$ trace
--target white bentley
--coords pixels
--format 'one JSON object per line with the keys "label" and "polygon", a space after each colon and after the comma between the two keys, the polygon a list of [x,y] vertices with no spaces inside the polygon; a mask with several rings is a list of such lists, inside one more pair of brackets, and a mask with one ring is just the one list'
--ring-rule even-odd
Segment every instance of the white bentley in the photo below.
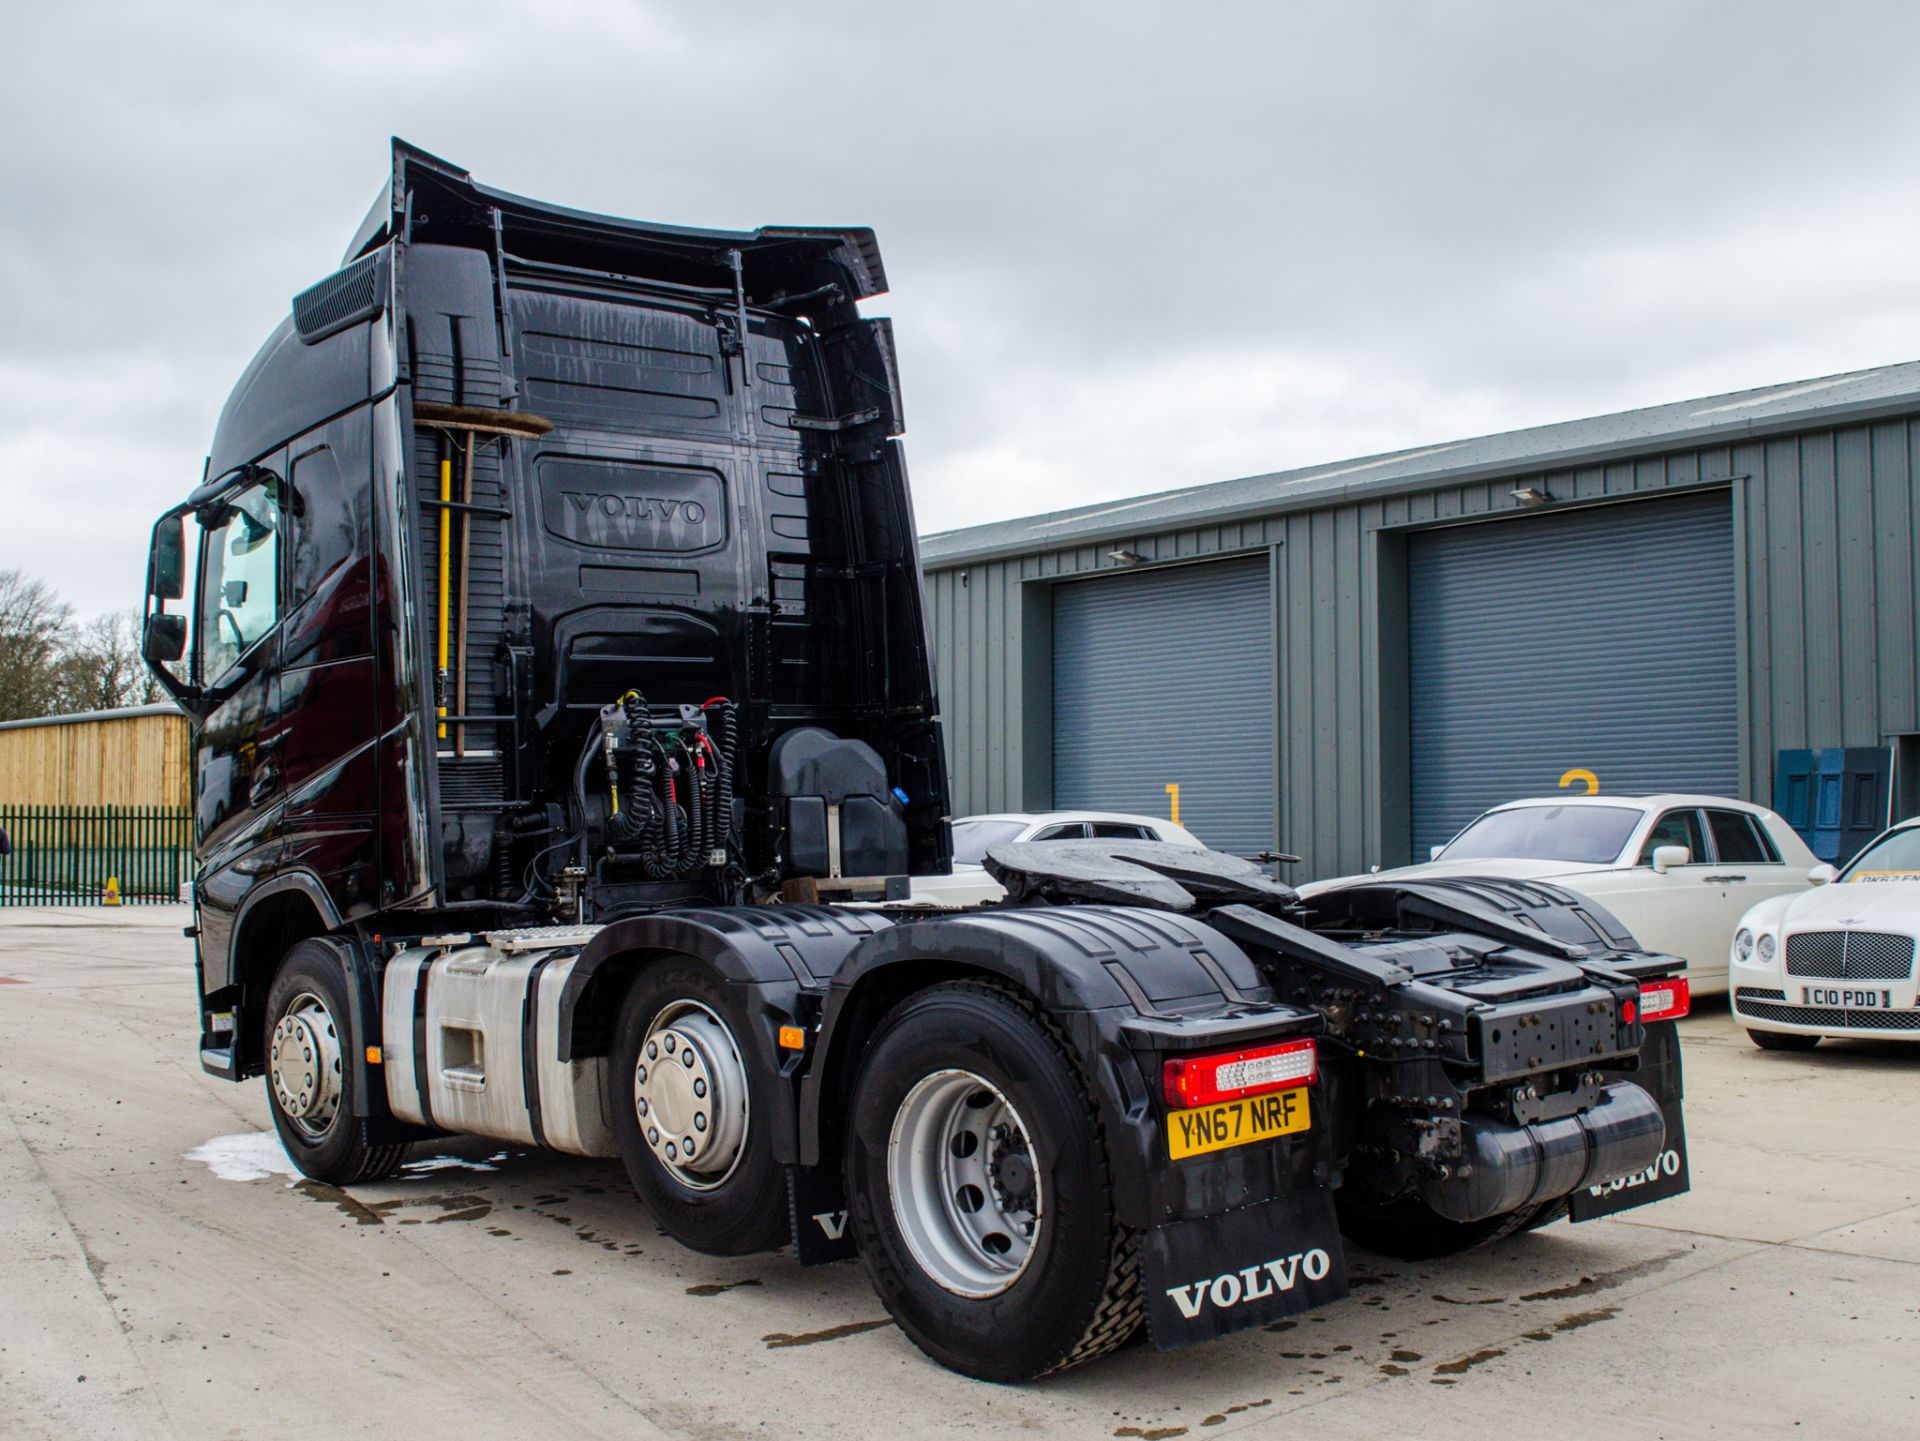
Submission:
{"label": "white bentley", "polygon": [[1771,899],[1748,910],[1733,939],[1730,963],[1734,1015],[1757,1045],[1769,1050],[1808,1050],[1826,1036],[1865,1036],[1920,1040],[1920,1000],[1915,981],[1916,936],[1920,936],[1920,817],[1895,825],[1862,849],[1833,883],[1807,894]]}
{"label": "white bentley", "polygon": [[1013,842],[1090,839],[1150,840],[1199,849],[1203,843],[1178,823],[1150,816],[1092,811],[1059,811],[1042,813],[1001,813],[965,817],[952,821],[953,859],[951,875],[913,876],[910,882],[912,903],[960,907],[1001,899],[1006,891],[984,868],[986,853],[993,846]]}
{"label": "white bentley", "polygon": [[[1665,794],[1639,797],[1594,796],[1525,799],[1492,808],[1467,825],[1426,863],[1378,873],[1393,878],[1480,876],[1551,883],[1590,897],[1616,917],[1645,949],[1682,957],[1692,993],[1724,992],[1728,984],[1728,953],[1739,919],[1758,902],[1796,896],[1812,888],[1815,870],[1830,874],[1781,816],[1759,805],[1721,797]],[[1344,881],[1323,881],[1301,887],[1304,896]]]}

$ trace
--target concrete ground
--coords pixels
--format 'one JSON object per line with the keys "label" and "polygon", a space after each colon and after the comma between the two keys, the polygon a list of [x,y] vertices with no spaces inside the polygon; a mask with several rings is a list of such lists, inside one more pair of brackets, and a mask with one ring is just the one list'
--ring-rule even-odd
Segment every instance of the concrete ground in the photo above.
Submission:
{"label": "concrete ground", "polygon": [[1024,1389],[971,1383],[927,1362],[887,1320],[856,1263],[802,1271],[782,1254],[727,1261],[697,1257],[664,1238],[632,1197],[618,1166],[466,1143],[424,1148],[396,1181],[346,1192],[296,1181],[273,1142],[260,1082],[234,1087],[199,1072],[186,911],[0,910],[0,1437],[662,1437],[1026,1436],[1176,1438],[1847,1436],[1848,1441],[1914,1435],[1920,1380],[1920,1046],[1848,1042],[1799,1057],[1755,1051],[1714,1002],[1685,1024],[1694,1192],[1614,1220],[1549,1230],[1447,1263],[1409,1265],[1353,1253],[1354,1296],[1293,1323],[1162,1356],[1140,1348]]}

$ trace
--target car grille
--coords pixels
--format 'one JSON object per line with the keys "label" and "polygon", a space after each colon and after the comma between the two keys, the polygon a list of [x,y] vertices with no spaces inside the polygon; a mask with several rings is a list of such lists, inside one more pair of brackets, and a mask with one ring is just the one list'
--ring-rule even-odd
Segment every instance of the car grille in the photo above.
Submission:
{"label": "car grille", "polygon": [[1816,978],[1852,980],[1907,980],[1912,974],[1916,943],[1911,936],[1866,932],[1824,931],[1789,934],[1786,946],[1786,970],[1789,975]]}
{"label": "car grille", "polygon": [[1740,990],[1735,997],[1735,1009],[1737,1013],[1763,1020],[1818,1027],[1867,1029],[1886,1031],[1920,1031],[1920,1010],[1869,1010],[1804,1007],[1750,999],[1752,990]]}

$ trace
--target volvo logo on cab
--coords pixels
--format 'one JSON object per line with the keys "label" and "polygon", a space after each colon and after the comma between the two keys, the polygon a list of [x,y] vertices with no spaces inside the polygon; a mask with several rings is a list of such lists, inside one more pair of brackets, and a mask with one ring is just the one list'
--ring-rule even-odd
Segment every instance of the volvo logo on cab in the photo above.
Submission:
{"label": "volvo logo on cab", "polygon": [[1331,1268],[1331,1257],[1325,1249],[1315,1248],[1287,1257],[1268,1261],[1186,1285],[1167,1288],[1166,1292],[1185,1319],[1194,1320],[1209,1302],[1218,1310],[1227,1310],[1246,1302],[1263,1300],[1279,1292],[1291,1291],[1300,1275],[1313,1282],[1325,1279]]}

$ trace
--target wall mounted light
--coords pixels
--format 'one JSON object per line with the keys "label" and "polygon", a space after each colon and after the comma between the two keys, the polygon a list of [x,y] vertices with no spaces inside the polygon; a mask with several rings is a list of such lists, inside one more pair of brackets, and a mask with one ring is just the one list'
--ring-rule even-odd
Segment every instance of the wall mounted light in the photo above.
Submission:
{"label": "wall mounted light", "polygon": [[1130,549],[1118,548],[1108,552],[1107,557],[1117,563],[1130,565],[1142,563],[1145,559],[1143,555]]}
{"label": "wall mounted light", "polygon": [[1510,494],[1517,504],[1526,507],[1534,507],[1549,503],[1554,499],[1548,491],[1536,486],[1528,485],[1512,490]]}

